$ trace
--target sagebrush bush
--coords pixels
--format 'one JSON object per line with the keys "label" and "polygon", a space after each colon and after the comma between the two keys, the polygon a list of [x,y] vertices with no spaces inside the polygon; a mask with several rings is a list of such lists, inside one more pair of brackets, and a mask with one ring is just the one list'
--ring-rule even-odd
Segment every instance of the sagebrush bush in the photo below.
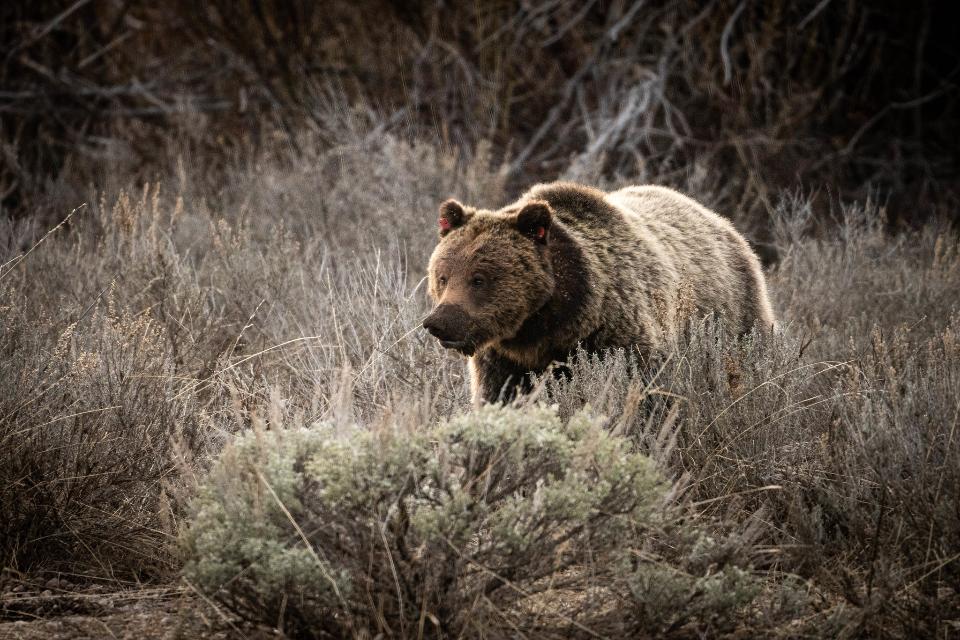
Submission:
{"label": "sagebrush bush", "polygon": [[172,364],[157,324],[147,316],[109,308],[78,316],[64,328],[48,317],[24,312],[30,305],[9,289],[0,288],[5,300],[0,309],[0,481],[0,562],[13,571],[65,562],[77,571],[90,570],[107,574],[127,568],[155,573],[171,568],[164,538],[174,535],[178,507],[169,503],[169,493],[177,491],[177,445],[196,454],[205,450],[195,417],[178,397]]}
{"label": "sagebrush bush", "polygon": [[[247,618],[276,625],[300,636],[337,637],[360,633],[410,637],[426,634],[507,636],[511,627],[568,626],[561,609],[545,608],[535,620],[522,615],[523,609],[555,597],[585,598],[612,579],[615,562],[657,521],[665,486],[650,461],[604,430],[603,423],[580,414],[564,424],[552,410],[541,408],[523,410],[488,407],[429,429],[392,423],[374,431],[331,425],[249,434],[228,449],[204,485],[195,507],[196,514],[185,537],[187,578]],[[573,603],[569,615],[572,622],[579,603]]]}

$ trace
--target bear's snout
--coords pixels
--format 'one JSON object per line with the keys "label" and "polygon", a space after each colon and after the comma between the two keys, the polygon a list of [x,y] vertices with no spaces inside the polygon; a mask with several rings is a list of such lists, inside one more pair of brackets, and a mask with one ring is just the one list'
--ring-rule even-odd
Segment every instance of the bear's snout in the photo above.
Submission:
{"label": "bear's snout", "polygon": [[466,355],[472,355],[475,348],[469,338],[469,318],[462,308],[456,305],[448,304],[442,304],[437,306],[423,322],[423,326],[428,332],[439,340],[442,346],[458,350]]}

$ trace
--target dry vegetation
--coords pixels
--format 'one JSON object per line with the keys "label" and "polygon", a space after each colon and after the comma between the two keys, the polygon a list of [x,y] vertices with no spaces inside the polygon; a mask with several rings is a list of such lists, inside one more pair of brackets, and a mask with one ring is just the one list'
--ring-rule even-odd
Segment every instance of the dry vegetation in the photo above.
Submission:
{"label": "dry vegetation", "polygon": [[[928,53],[941,45],[929,5],[900,40],[875,28],[896,14],[863,13],[856,2],[815,3],[803,12],[779,3],[715,3],[700,11],[679,0],[654,6],[547,3],[521,11],[389,6],[312,13],[295,3],[244,9],[227,25],[212,2],[149,11],[138,3],[78,3],[44,34],[58,11],[4,7],[18,27],[3,66],[3,214],[0,229],[0,597],[4,617],[34,617],[33,597],[51,577],[124,589],[176,585],[246,622],[281,628],[293,637],[584,637],[953,637],[960,629],[960,241],[950,221],[957,175],[945,133],[955,130],[956,86],[922,55],[882,68],[923,32]],[[441,199],[504,204],[532,179],[561,176],[609,186],[656,179],[714,204],[763,241],[781,332],[770,340],[726,341],[715,326],[699,325],[661,367],[639,370],[625,354],[575,358],[571,380],[548,380],[521,407],[472,411],[463,363],[418,328],[428,306],[422,281]]]}

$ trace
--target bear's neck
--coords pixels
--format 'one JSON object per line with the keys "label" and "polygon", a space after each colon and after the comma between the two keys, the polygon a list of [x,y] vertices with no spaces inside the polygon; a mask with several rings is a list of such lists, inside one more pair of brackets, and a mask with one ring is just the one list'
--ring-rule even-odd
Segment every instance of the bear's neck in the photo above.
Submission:
{"label": "bear's neck", "polygon": [[538,311],[531,314],[512,338],[502,340],[494,348],[499,352],[523,365],[536,369],[544,367],[554,360],[565,358],[580,339],[594,330],[585,319],[594,315],[587,312],[595,302],[588,265],[582,249],[563,224],[556,220],[552,226],[547,250],[554,278],[554,288],[552,294]]}

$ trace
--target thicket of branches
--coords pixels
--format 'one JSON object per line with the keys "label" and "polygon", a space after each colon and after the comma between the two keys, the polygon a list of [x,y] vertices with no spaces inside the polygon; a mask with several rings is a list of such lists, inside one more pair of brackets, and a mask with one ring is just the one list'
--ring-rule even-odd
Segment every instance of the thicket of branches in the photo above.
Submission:
{"label": "thicket of branches", "polygon": [[[368,105],[384,116],[383,127],[414,129],[417,134],[464,152],[490,141],[518,184],[558,174],[627,175],[696,187],[726,209],[746,216],[768,212],[780,187],[829,185],[831,193],[860,196],[875,187],[910,202],[919,197],[931,203],[956,189],[958,113],[956,25],[933,0],[905,5],[836,0],[823,2],[659,0],[655,2],[436,3],[263,1],[146,3],[141,0],[81,0],[65,6],[54,2],[6,3],[0,11],[0,116],[4,158],[0,187],[6,212],[28,213],[58,175],[72,185],[85,183],[97,165],[106,160],[149,169],[170,128],[182,130],[212,165],[250,149],[336,143],[341,132],[327,128],[330,106]],[[900,214],[907,218],[929,215],[933,204]],[[309,143],[299,137],[304,128],[319,133]]]}

